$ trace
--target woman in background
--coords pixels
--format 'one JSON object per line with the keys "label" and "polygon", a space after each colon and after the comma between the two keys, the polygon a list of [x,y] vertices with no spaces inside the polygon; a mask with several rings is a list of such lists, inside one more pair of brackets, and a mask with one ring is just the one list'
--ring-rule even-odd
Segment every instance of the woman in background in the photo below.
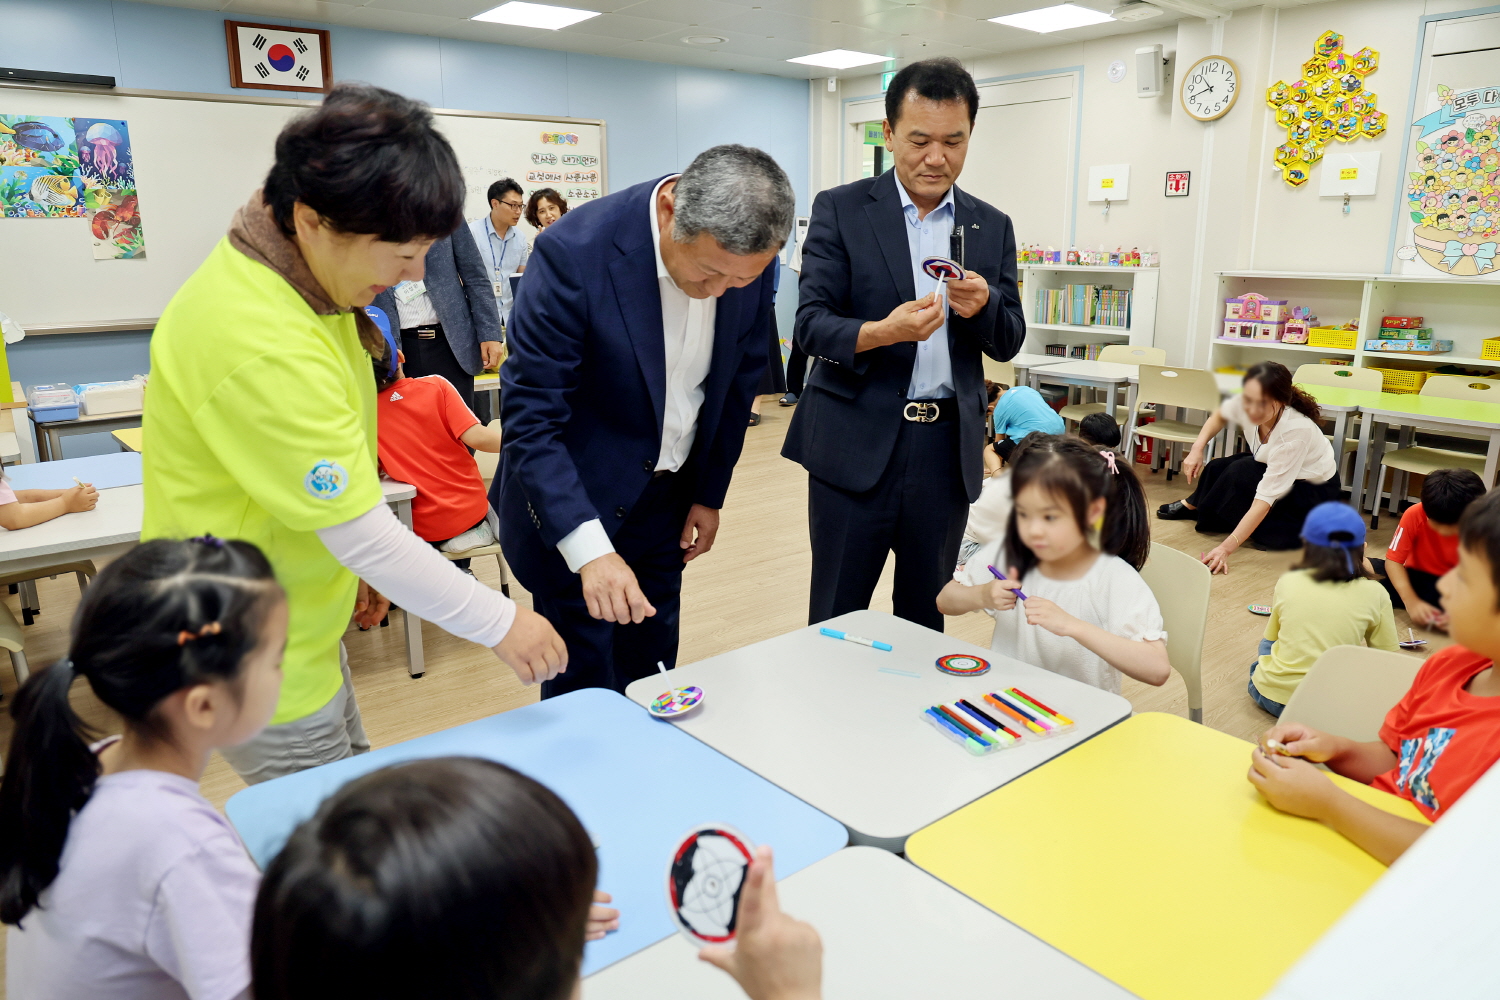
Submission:
{"label": "woman in background", "polygon": [[524,213],[525,219],[538,233],[554,223],[569,211],[568,203],[560,193],[548,186],[533,191],[528,200]]}

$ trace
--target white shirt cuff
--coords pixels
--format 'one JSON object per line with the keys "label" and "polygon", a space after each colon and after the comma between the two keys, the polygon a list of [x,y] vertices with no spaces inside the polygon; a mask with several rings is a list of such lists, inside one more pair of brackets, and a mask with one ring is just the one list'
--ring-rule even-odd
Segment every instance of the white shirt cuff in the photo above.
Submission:
{"label": "white shirt cuff", "polygon": [[557,547],[564,558],[570,572],[578,573],[584,565],[615,550],[600,520],[596,518],[581,524],[558,542]]}

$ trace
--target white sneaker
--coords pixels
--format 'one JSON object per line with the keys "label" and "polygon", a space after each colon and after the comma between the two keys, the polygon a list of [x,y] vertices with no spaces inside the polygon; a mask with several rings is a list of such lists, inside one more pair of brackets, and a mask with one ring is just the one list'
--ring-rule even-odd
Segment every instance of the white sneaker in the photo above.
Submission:
{"label": "white sneaker", "polygon": [[474,527],[442,543],[439,547],[441,552],[450,553],[461,553],[476,548],[496,543],[496,539],[487,521],[482,521]]}

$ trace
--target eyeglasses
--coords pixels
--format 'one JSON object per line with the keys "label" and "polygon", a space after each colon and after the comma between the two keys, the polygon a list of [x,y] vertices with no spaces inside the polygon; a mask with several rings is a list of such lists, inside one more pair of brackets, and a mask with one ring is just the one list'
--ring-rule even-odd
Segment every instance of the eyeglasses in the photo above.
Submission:
{"label": "eyeglasses", "polygon": [[518,202],[502,201],[499,204],[513,211],[522,211],[524,207],[523,203]]}

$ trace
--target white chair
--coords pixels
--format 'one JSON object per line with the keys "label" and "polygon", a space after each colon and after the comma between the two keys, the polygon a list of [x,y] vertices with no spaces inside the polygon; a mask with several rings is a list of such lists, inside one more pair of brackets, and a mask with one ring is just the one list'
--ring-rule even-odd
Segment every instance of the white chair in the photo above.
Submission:
{"label": "white chair", "polygon": [[40,613],[40,606],[34,581],[44,578],[55,578],[58,574],[74,573],[81,595],[97,572],[95,565],[88,559],[15,573],[0,573],[0,586],[14,587],[21,594],[22,620],[24,625],[31,625],[36,614]]}
{"label": "white chair", "polygon": [[[1096,360],[1107,363],[1166,365],[1166,352],[1163,348],[1114,344],[1104,347]],[[1065,406],[1059,412],[1064,419],[1079,422],[1085,417],[1093,413],[1106,412],[1106,403],[1079,403]],[[1123,423],[1128,415],[1124,406],[1117,406],[1115,415],[1116,423]]]}
{"label": "white chair", "polygon": [[29,676],[29,668],[24,650],[24,641],[22,629],[6,605],[0,603],[0,647],[8,651],[18,685],[24,684]]}
{"label": "white chair", "polygon": [[1296,722],[1324,732],[1362,742],[1376,741],[1387,713],[1406,693],[1424,660],[1415,656],[1351,645],[1331,647],[1321,655],[1294,691],[1279,719],[1283,723]]}
{"label": "white chair", "polygon": [[1201,661],[1210,598],[1211,572],[1202,562],[1187,554],[1159,543],[1152,543],[1148,560],[1140,574],[1156,597],[1168,635],[1167,648],[1170,665],[1182,676],[1187,690],[1190,721],[1202,724],[1203,720]]}
{"label": "white chair", "polygon": [[496,559],[501,583],[500,589],[503,595],[510,597],[510,579],[501,547],[497,542],[486,545],[479,546],[465,551],[452,553],[446,552],[440,553],[450,561],[469,559],[493,555]]}
{"label": "white chair", "polygon": [[986,380],[1003,384],[1010,387],[1015,387],[1015,369],[1013,363],[1009,361],[997,361],[987,356],[982,354],[983,372]]}
{"label": "white chair", "polygon": [[[1192,444],[1204,426],[1183,421],[1161,419],[1161,407],[1178,407],[1212,413],[1220,406],[1220,393],[1213,373],[1199,369],[1162,367],[1142,364],[1139,369],[1136,409],[1126,422],[1128,434],[1122,448],[1129,454],[1131,434],[1153,440],[1153,471],[1157,466],[1160,451],[1159,442],[1166,442],[1169,447],[1179,444]],[[1136,417],[1148,403],[1157,406],[1157,420],[1136,427]],[[1172,479],[1173,463],[1169,454],[1167,480]]]}
{"label": "white chair", "polygon": [[[1464,468],[1484,476],[1485,455],[1431,447],[1411,446],[1388,451],[1375,460],[1375,486],[1371,508],[1371,528],[1378,527],[1380,500],[1385,488],[1385,473],[1388,468],[1400,474],[1392,477],[1389,506],[1391,516],[1399,517],[1412,473],[1426,475],[1441,469]],[[1500,379],[1445,375],[1429,377],[1421,390],[1422,396],[1500,403]],[[1454,437],[1474,437],[1457,432]]]}

